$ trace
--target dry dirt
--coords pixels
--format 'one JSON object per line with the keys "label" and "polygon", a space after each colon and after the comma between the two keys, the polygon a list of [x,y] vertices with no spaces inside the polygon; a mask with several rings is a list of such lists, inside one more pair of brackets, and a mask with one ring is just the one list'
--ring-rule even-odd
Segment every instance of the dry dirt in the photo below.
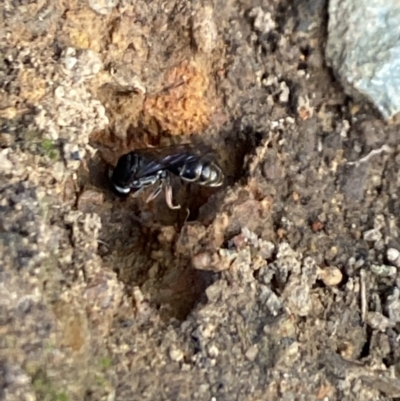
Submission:
{"label": "dry dirt", "polygon": [[[252,400],[386,400],[400,398],[399,329],[400,318],[399,273],[400,263],[398,173],[400,165],[397,124],[385,124],[371,107],[348,98],[324,63],[327,18],[326,1],[240,1],[218,2],[174,0],[158,1],[4,0],[0,6],[0,250],[0,398],[8,401],[127,400],[205,400],[209,401]],[[144,197],[119,199],[110,192],[107,169],[127,150],[182,142],[205,143],[216,149],[226,175],[226,185],[217,191],[174,183],[174,197],[183,206],[181,211],[168,210],[162,197],[147,205]]]}

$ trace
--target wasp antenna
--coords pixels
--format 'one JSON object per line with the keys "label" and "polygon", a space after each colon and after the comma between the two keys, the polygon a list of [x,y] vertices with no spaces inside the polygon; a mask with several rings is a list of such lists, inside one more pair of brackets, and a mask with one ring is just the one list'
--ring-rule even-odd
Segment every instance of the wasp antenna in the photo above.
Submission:
{"label": "wasp antenna", "polygon": [[186,213],[187,211],[186,217],[182,225],[185,225],[190,215],[190,209],[188,208],[186,208]]}

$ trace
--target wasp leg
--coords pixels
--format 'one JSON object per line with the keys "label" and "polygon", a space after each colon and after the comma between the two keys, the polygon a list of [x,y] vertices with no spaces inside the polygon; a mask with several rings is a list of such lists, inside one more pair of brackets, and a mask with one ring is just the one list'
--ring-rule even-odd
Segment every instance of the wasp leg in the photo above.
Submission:
{"label": "wasp leg", "polygon": [[181,207],[181,205],[173,205],[172,200],[172,188],[168,181],[165,184],[165,199],[167,204],[169,208],[173,210],[180,209]]}
{"label": "wasp leg", "polygon": [[156,190],[152,192],[146,200],[146,203],[148,203],[155,199],[156,197],[160,195],[161,192],[163,187],[163,183],[161,181],[160,183]]}
{"label": "wasp leg", "polygon": [[169,175],[167,175],[162,179],[162,183],[165,187],[165,199],[167,204],[169,208],[173,210],[179,209],[182,207],[179,205],[174,206],[172,202],[172,187],[170,183],[170,179]]}
{"label": "wasp leg", "polygon": [[[144,190],[145,188],[143,185],[142,187],[138,189],[138,190],[133,193],[131,192],[131,196],[134,198],[138,197]],[[131,188],[129,189],[131,190]]]}
{"label": "wasp leg", "polygon": [[186,208],[186,217],[183,223],[183,225],[185,225],[190,215],[190,211],[189,208]]}

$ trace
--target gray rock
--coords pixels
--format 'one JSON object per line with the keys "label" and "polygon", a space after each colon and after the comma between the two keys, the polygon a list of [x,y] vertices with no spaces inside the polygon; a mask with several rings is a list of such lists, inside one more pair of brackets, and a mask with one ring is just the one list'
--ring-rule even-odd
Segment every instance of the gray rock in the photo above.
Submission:
{"label": "gray rock", "polygon": [[357,98],[360,94],[368,98],[377,108],[385,119],[389,119],[400,111],[400,97],[398,90],[400,83],[400,44],[399,40],[400,30],[400,4],[395,0],[361,0],[357,1],[349,0],[330,0],[329,7],[328,41],[326,48],[326,55],[327,63],[334,69],[347,93]]}

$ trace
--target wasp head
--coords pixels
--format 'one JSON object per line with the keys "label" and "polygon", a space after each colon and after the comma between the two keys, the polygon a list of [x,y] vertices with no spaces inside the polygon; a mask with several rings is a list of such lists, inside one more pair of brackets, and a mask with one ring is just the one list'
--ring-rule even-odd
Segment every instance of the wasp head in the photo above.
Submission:
{"label": "wasp head", "polygon": [[127,195],[136,187],[135,182],[135,175],[138,169],[138,160],[137,156],[131,153],[129,153],[120,157],[116,166],[114,170],[110,174],[111,184],[115,192],[120,195]]}

